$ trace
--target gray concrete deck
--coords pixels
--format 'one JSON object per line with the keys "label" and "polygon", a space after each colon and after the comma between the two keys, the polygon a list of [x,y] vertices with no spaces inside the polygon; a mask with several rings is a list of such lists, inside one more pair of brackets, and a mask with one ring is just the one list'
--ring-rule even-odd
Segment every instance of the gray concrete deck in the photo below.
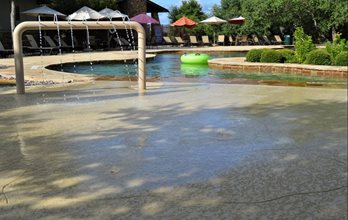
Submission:
{"label": "gray concrete deck", "polygon": [[169,83],[163,84],[150,84],[146,96],[138,96],[137,91],[127,88],[126,82],[97,82],[84,85],[74,85],[62,88],[29,88],[26,96],[17,96],[13,88],[0,89],[0,214],[1,219],[201,219],[347,219],[347,90],[313,88],[277,87],[253,85]]}

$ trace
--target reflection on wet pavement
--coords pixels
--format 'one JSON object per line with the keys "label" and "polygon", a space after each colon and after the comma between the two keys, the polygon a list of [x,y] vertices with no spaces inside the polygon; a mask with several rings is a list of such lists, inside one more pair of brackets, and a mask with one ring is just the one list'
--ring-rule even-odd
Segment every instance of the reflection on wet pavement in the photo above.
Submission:
{"label": "reflection on wet pavement", "polygon": [[343,219],[347,217],[347,136],[347,99],[345,90],[213,84],[185,84],[167,83],[162,88],[148,89],[146,96],[138,96],[135,90],[114,87],[114,82],[99,82],[91,86],[70,87],[64,91],[33,89],[24,96],[1,94],[0,135],[0,211],[1,219],[25,219],[29,216],[34,219],[199,219],[228,219],[232,216],[236,219],[303,219],[311,217],[318,219]]}

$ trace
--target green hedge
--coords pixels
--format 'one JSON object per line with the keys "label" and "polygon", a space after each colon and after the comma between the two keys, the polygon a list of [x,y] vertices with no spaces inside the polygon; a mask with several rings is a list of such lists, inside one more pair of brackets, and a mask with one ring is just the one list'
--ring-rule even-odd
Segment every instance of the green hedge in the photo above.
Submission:
{"label": "green hedge", "polygon": [[[286,49],[276,50],[266,49],[253,49],[248,52],[246,56],[246,61],[251,62],[276,63],[298,63],[296,58],[296,54],[294,50]],[[312,51],[308,54],[306,59],[305,64],[327,65],[348,66],[348,51],[344,51],[337,55],[336,59],[333,59],[332,55],[324,49],[317,49]]]}
{"label": "green hedge", "polygon": [[296,60],[295,57],[295,52],[294,50],[286,49],[281,49],[283,50],[279,50],[277,51],[281,54],[281,58],[280,62],[283,63],[291,63],[295,61]]}
{"label": "green hedge", "polygon": [[248,52],[246,55],[246,61],[251,62],[260,62],[261,57],[261,53],[262,54],[264,50],[269,50],[267,49],[253,49],[249,51]]}
{"label": "green hedge", "polygon": [[263,51],[263,52],[261,56],[260,62],[267,63],[280,63],[282,56],[280,52],[275,50],[267,50]]}
{"label": "green hedge", "polygon": [[336,56],[335,62],[335,65],[340,66],[348,66],[348,51],[344,51],[340,53]]}
{"label": "green hedge", "polygon": [[307,56],[305,63],[307,64],[324,65],[332,65],[333,63],[333,59],[331,55],[325,50],[321,49],[318,49],[311,51]]}

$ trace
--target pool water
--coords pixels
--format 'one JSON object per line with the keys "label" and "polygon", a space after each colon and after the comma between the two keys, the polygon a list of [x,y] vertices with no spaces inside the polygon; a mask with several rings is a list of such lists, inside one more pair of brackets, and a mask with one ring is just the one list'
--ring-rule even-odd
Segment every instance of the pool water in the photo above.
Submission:
{"label": "pool water", "polygon": [[[330,79],[321,77],[302,75],[296,75],[281,73],[240,72],[232,70],[213,69],[208,67],[208,65],[197,65],[181,64],[180,57],[183,54],[177,53],[168,53],[166,54],[158,54],[153,60],[147,61],[146,67],[148,80],[165,81],[191,81],[193,80],[201,82],[215,82],[230,83],[237,82],[252,83],[269,82],[273,83],[280,82],[301,83],[312,82],[316,83],[325,82],[339,83],[343,80],[334,78]],[[108,61],[108,62],[93,63],[93,71],[91,71],[91,67],[89,63],[78,63],[74,68],[74,64],[64,64],[63,68],[65,72],[76,72],[82,74],[92,74],[97,77],[100,76],[100,79],[108,79],[112,78],[119,79],[135,78],[137,74],[137,68],[136,64],[132,63],[112,62]],[[224,57],[244,57],[246,53],[210,53],[210,59]],[[48,68],[55,70],[60,70],[60,65],[58,66],[51,66]]]}

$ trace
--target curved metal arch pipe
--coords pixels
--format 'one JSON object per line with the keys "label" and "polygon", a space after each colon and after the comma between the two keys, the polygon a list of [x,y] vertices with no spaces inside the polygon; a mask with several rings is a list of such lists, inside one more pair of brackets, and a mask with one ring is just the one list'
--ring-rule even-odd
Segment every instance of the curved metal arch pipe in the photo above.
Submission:
{"label": "curved metal arch pipe", "polygon": [[[131,21],[126,23],[118,21],[75,21],[67,22],[69,21],[58,21],[60,30],[70,30],[70,26],[72,26],[74,30],[84,30],[87,24],[89,29],[100,30],[113,29],[114,27],[117,29],[123,29],[130,28],[138,32],[138,88],[140,93],[144,92],[146,88],[146,67],[145,69],[146,61],[146,36],[145,31],[142,25],[136,22]],[[56,22],[45,21],[40,23],[38,22],[23,22],[17,25],[13,33],[13,46],[14,52],[15,66],[16,82],[17,94],[25,94],[24,72],[23,59],[23,54],[22,35],[25,31],[32,30],[38,30],[40,24],[42,30],[56,30],[57,26]]]}

